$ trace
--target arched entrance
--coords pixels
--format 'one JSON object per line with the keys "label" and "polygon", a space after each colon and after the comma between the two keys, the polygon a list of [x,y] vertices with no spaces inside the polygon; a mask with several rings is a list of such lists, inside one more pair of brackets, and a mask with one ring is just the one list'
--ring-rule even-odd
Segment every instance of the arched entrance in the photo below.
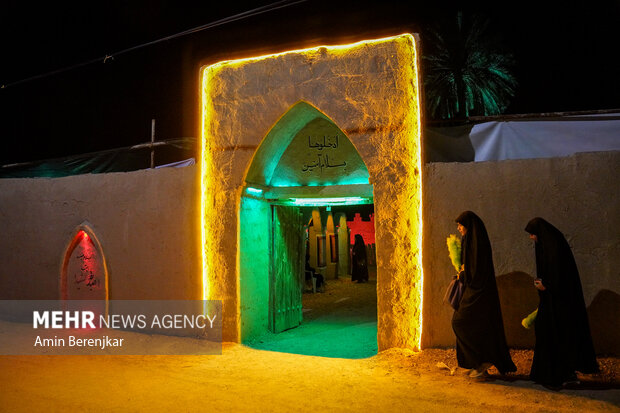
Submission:
{"label": "arched entrance", "polygon": [[[272,216],[270,199],[293,201],[309,197],[349,201],[370,200],[374,203],[377,263],[377,342],[379,350],[395,347],[418,349],[421,343],[423,301],[422,240],[420,110],[416,40],[411,34],[335,46],[323,46],[245,59],[219,62],[204,68],[201,78],[202,108],[200,163],[200,234],[202,246],[202,298],[223,301],[223,338],[228,341],[241,341],[257,329],[267,331],[269,318],[269,254],[259,252],[269,251]],[[330,182],[326,179],[319,185],[309,179],[304,183],[292,181],[285,167],[286,152],[301,128],[331,120],[353,143],[368,172],[368,183],[357,181],[349,169],[344,175],[352,181]],[[343,170],[351,165],[331,155],[312,157],[296,164],[305,172]],[[336,143],[326,134],[325,141],[304,140],[313,150],[327,153]],[[308,110],[308,105],[295,105],[302,100],[321,110]],[[265,131],[281,139],[266,139]]]}
{"label": "arched entrance", "polygon": [[[298,326],[303,320],[302,291],[305,280],[304,264],[307,244],[310,265],[322,273],[325,278],[335,278],[337,269],[337,234],[333,216],[326,209],[345,205],[372,204],[373,196],[367,168],[358,152],[346,135],[332,120],[312,105],[302,101],[290,108],[271,129],[257,150],[248,171],[240,201],[239,215],[239,272],[241,341],[247,342],[267,332],[279,333]],[[303,231],[309,214],[314,218],[314,231]],[[328,218],[322,222],[327,225],[319,233],[315,233],[320,226],[320,208]],[[376,320],[373,340],[376,347]]]}

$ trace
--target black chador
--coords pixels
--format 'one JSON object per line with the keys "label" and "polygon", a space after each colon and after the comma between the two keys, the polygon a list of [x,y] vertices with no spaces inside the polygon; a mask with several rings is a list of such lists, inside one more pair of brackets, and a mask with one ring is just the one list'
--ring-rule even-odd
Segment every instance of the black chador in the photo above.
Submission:
{"label": "black chador", "polygon": [[452,321],[452,327],[456,336],[456,347],[458,366],[468,369],[477,368],[487,363],[494,365],[502,374],[516,371],[516,367],[512,361],[506,341],[494,270],[491,247],[487,232],[483,222],[476,214],[470,211],[465,211],[455,221],[466,228],[466,232],[462,240],[462,261],[464,268],[460,275],[466,287],[458,309],[454,313]]}
{"label": "black chador", "polygon": [[362,235],[356,233],[355,237],[355,241],[354,245],[352,249],[352,281],[359,283],[366,282],[369,280],[368,266],[368,262],[367,258],[366,247]]}
{"label": "black chador", "polygon": [[535,236],[536,272],[545,290],[538,290],[540,301],[535,323],[536,345],[530,375],[531,379],[544,385],[559,386],[564,382],[574,380],[576,371],[584,373],[593,373],[598,371],[598,367],[592,341],[580,279],[575,260],[569,245],[562,233],[550,223],[541,218],[534,218],[527,225],[525,230]]}

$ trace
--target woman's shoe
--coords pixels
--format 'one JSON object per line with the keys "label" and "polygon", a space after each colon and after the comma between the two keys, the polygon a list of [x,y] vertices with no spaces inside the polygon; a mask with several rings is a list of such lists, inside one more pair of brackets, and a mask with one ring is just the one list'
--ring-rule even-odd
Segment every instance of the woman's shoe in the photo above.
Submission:
{"label": "woman's shoe", "polygon": [[483,363],[477,368],[471,371],[469,375],[470,378],[480,378],[486,375],[487,375],[487,369],[491,367],[493,365],[490,363],[486,362],[484,363]]}
{"label": "woman's shoe", "polygon": [[488,375],[487,370],[479,371],[475,369],[474,370],[473,369],[469,375],[469,378],[477,379],[482,378]]}
{"label": "woman's shoe", "polygon": [[562,387],[572,387],[577,386],[581,384],[576,375],[577,374],[574,374],[569,377],[562,383]]}
{"label": "woman's shoe", "polygon": [[457,367],[457,373],[462,376],[468,376],[473,372],[476,370],[472,369],[468,369]]}

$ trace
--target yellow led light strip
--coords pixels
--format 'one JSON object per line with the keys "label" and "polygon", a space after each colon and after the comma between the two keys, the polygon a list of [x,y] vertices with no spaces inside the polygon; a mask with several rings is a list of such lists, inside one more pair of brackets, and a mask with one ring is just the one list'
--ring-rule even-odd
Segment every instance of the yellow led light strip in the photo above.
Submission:
{"label": "yellow led light strip", "polygon": [[415,266],[418,270],[419,279],[414,279],[416,292],[414,299],[417,303],[416,318],[410,320],[413,334],[414,347],[421,348],[422,329],[423,287],[424,280],[422,266],[422,189],[421,176],[422,172],[421,151],[421,127],[417,54],[415,38],[408,34],[404,34],[385,38],[361,41],[352,44],[331,46],[321,46],[241,59],[218,62],[203,69],[201,80],[201,104],[200,189],[200,211],[202,267],[202,300],[210,299],[210,293],[213,289],[210,283],[211,279],[210,275],[212,263],[217,261],[215,248],[211,245],[213,220],[210,214],[218,212],[212,210],[215,203],[215,196],[212,182],[213,160],[210,146],[211,140],[210,129],[212,125],[214,111],[211,93],[212,84],[218,73],[225,67],[238,67],[245,64],[288,54],[314,54],[324,50],[345,54],[351,50],[369,45],[392,41],[399,38],[409,38],[413,49],[414,60],[411,68],[413,85],[410,109],[408,117],[411,135],[409,145],[415,152],[417,174],[411,173],[408,188],[415,192],[413,198],[418,200],[417,209],[409,208],[409,214],[415,219],[410,222],[418,222],[417,241],[417,250]]}
{"label": "yellow led light strip", "polygon": [[422,255],[423,251],[422,247],[423,241],[423,216],[422,211],[423,207],[422,186],[422,141],[421,130],[420,91],[419,74],[418,70],[419,64],[418,48],[415,41],[415,37],[411,36],[415,56],[415,60],[413,65],[414,86],[417,92],[414,100],[415,106],[415,132],[412,138],[414,143],[416,143],[416,152],[419,186],[416,196],[419,201],[418,214],[418,224],[419,226],[417,239],[418,245],[418,254],[416,254],[417,260],[416,265],[419,270],[418,301],[419,299],[418,312],[418,318],[414,326],[414,331],[418,331],[417,338],[417,349],[421,351],[422,341],[423,313],[424,283],[423,262]]}
{"label": "yellow led light strip", "polygon": [[206,204],[208,195],[207,194],[208,181],[207,180],[207,169],[211,164],[211,154],[207,147],[206,119],[207,114],[212,113],[207,109],[208,101],[207,85],[208,87],[207,76],[210,71],[204,70],[200,85],[201,89],[201,132],[200,155],[200,214],[201,251],[202,267],[202,300],[209,300],[209,289],[208,278],[209,262],[207,255],[208,248],[207,241],[206,215],[207,211]]}

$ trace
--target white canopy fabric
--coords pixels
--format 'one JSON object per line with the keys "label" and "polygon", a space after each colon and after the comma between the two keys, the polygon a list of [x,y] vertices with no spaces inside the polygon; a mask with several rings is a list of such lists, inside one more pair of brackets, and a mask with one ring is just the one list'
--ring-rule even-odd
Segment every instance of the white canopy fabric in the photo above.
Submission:
{"label": "white canopy fabric", "polygon": [[612,151],[620,150],[620,118],[619,114],[573,117],[550,120],[534,120],[496,121],[483,123],[474,125],[469,135],[475,154],[474,161],[493,161],[511,159],[544,158],[568,156],[578,152]]}

